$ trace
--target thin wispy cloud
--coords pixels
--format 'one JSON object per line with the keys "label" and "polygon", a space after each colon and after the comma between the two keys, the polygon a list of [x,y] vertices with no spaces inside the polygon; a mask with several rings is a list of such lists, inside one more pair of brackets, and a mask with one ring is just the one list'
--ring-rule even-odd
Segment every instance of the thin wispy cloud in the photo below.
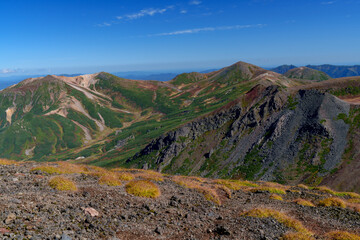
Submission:
{"label": "thin wispy cloud", "polygon": [[23,72],[23,70],[21,69],[12,69],[7,68],[3,69],[0,69],[0,73],[3,74],[7,74],[16,73]]}
{"label": "thin wispy cloud", "polygon": [[202,2],[198,0],[192,0],[194,1],[190,1],[189,4],[192,5],[200,5]]}
{"label": "thin wispy cloud", "polygon": [[169,10],[173,8],[173,6],[169,6],[171,7],[161,8],[151,8],[143,9],[138,12],[130,14],[119,16],[115,17],[119,20],[123,20],[121,19],[128,20],[133,20],[148,16],[153,16],[157,14],[162,14]]}
{"label": "thin wispy cloud", "polygon": [[337,1],[325,1],[320,4],[326,5],[330,5],[335,3]]}
{"label": "thin wispy cloud", "polygon": [[139,19],[145,17],[151,17],[157,15],[162,14],[168,11],[169,10],[174,8],[174,6],[167,6],[169,7],[161,8],[149,8],[143,9],[137,12],[129,14],[126,14],[118,16],[115,17],[115,20],[110,21],[101,23],[102,24],[97,24],[94,26],[101,27],[109,27],[113,25],[114,24],[118,24],[122,21],[129,21]]}
{"label": "thin wispy cloud", "polygon": [[193,34],[204,32],[224,31],[227,30],[245,29],[250,28],[261,28],[266,26],[266,24],[257,24],[253,25],[234,25],[230,26],[214,27],[210,27],[198,28],[182,30],[170,32],[156,34],[152,34],[148,35],[149,37],[158,36],[172,36],[176,35]]}

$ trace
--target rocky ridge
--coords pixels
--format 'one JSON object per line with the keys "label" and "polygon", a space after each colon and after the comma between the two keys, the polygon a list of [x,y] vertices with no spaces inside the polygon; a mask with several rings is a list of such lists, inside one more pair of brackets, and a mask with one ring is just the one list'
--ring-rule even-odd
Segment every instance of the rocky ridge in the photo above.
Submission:
{"label": "rocky ridge", "polygon": [[[130,169],[116,169],[112,171],[86,166],[74,165],[66,162],[46,164],[32,163],[16,163],[2,160],[0,167],[0,199],[0,235],[1,239],[120,239],[280,239],[295,239],[289,237],[293,234],[311,239],[341,239],[328,234],[332,231],[342,231],[341,234],[360,234],[360,195],[353,193],[339,193],[323,187],[311,189],[303,185],[289,186],[266,182],[254,182],[210,179],[165,175],[149,171]],[[161,195],[156,198],[137,197],[127,193],[127,183],[141,179],[149,180],[159,188]],[[74,191],[59,191],[50,187],[49,182],[59,176],[72,180],[78,189]],[[108,181],[105,185],[101,180],[104,175],[117,177],[125,186],[113,186]],[[329,198],[339,201],[340,205],[327,204]],[[125,180],[124,175],[132,177]]]}

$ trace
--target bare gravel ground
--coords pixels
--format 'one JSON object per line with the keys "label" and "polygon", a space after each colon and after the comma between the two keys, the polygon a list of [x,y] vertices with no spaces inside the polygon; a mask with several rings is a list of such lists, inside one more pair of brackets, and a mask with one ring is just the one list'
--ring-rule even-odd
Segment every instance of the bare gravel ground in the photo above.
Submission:
{"label": "bare gravel ground", "polygon": [[[287,190],[283,197],[284,201],[270,199],[270,193],[266,191],[255,191],[243,190],[233,191],[230,200],[225,191],[218,189],[217,193],[221,200],[221,206],[205,199],[203,194],[194,189],[190,189],[174,183],[171,176],[165,176],[163,182],[155,182],[161,190],[161,196],[154,199],[133,196],[127,193],[124,186],[126,182],[121,186],[110,186],[98,184],[98,177],[86,174],[64,174],[67,178],[71,179],[76,183],[78,190],[74,192],[53,190],[47,183],[54,176],[38,171],[29,171],[39,163],[25,163],[18,165],[0,165],[0,239],[150,239],[280,239],[286,232],[295,231],[271,217],[261,218],[245,216],[241,214],[255,208],[268,208],[277,210],[300,221],[318,239],[325,239],[325,235],[330,231],[339,230],[360,234],[360,213],[353,209],[334,207],[309,207],[290,202],[298,198],[307,199],[316,205],[319,200],[332,196],[330,194],[315,190],[307,190],[297,187],[293,187]],[[90,210],[94,210],[99,216],[91,216]]]}

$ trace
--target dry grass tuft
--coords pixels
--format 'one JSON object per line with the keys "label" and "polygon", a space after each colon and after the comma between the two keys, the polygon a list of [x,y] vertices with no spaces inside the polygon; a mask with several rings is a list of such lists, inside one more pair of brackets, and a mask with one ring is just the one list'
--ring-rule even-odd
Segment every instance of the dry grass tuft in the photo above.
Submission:
{"label": "dry grass tuft", "polygon": [[147,180],[136,180],[134,181],[130,181],[130,182],[126,184],[125,189],[126,187],[126,192],[135,196],[151,198],[156,198],[160,196],[161,194],[159,187],[155,184]]}
{"label": "dry grass tuft", "polygon": [[0,158],[0,165],[9,165],[18,164],[18,162],[11,160]]}
{"label": "dry grass tuft", "polygon": [[214,180],[214,183],[223,185],[229,188],[230,189],[235,190],[235,191],[250,187],[259,187],[259,185],[252,183],[248,181],[233,180],[217,179],[218,180]]}
{"label": "dry grass tuft", "polygon": [[271,194],[270,197],[270,199],[279,200],[279,201],[283,201],[283,198],[279,195],[275,194]]}
{"label": "dry grass tuft", "polygon": [[262,182],[262,185],[268,187],[274,188],[278,188],[286,190],[290,188],[290,186],[283,185],[279,183],[273,182]]}
{"label": "dry grass tuft", "polygon": [[336,240],[360,240],[360,236],[355,234],[343,231],[332,231],[326,235],[327,239]]}
{"label": "dry grass tuft", "polygon": [[213,189],[210,185],[206,185],[199,182],[195,180],[190,177],[182,176],[174,176],[172,179],[173,181],[181,186],[192,189],[194,189],[203,194],[206,199],[215,203],[219,205],[221,205],[221,201],[216,191],[216,184]]}
{"label": "dry grass tuft", "polygon": [[227,198],[231,199],[232,198],[232,194],[231,189],[230,189],[227,187],[223,185],[215,185],[216,188],[223,190],[226,194]]}
{"label": "dry grass tuft", "polygon": [[136,177],[132,174],[127,172],[120,172],[118,173],[117,174],[118,178],[123,181],[130,181],[134,179]]}
{"label": "dry grass tuft", "polygon": [[314,240],[314,238],[306,234],[305,234],[298,232],[289,232],[285,234],[279,239],[282,240]]}
{"label": "dry grass tuft", "polygon": [[100,167],[94,166],[87,166],[88,174],[95,176],[100,177],[107,175],[112,174],[112,172]]}
{"label": "dry grass tuft", "polygon": [[54,166],[44,165],[41,166],[35,167],[30,170],[31,172],[35,171],[39,171],[50,174],[61,174],[65,173],[58,168]]}
{"label": "dry grass tuft", "polygon": [[299,198],[297,200],[296,198],[293,202],[298,204],[299,205],[313,207],[315,207],[315,205],[311,202],[307,200]]}
{"label": "dry grass tuft", "polygon": [[77,188],[74,182],[66,178],[59,176],[51,178],[49,182],[49,186],[57,190],[64,191],[76,191],[77,189]]}
{"label": "dry grass tuft", "polygon": [[346,204],[345,201],[339,198],[333,197],[329,198],[327,198],[320,201],[319,202],[319,206],[332,207],[337,207],[346,208]]}
{"label": "dry grass tuft", "polygon": [[360,200],[360,194],[353,192],[337,192],[325,186],[319,186],[321,187],[316,187],[312,189],[317,190],[327,193],[337,196],[342,197],[359,198]]}
{"label": "dry grass tuft", "polygon": [[328,193],[334,195],[335,195],[335,191],[334,191],[329,188],[325,186],[318,186],[320,187],[315,187],[312,189],[316,190],[326,193]]}
{"label": "dry grass tuft", "polygon": [[336,192],[335,195],[342,197],[347,197],[360,199],[360,194],[353,192]]}
{"label": "dry grass tuft", "polygon": [[150,170],[142,170],[137,173],[134,174],[135,176],[143,179],[157,181],[164,181],[163,176],[161,173]]}
{"label": "dry grass tuft", "polygon": [[118,176],[115,174],[108,174],[110,175],[105,175],[100,177],[99,180],[99,184],[111,186],[119,186],[123,184],[119,181],[119,180]]}
{"label": "dry grass tuft", "polygon": [[67,162],[55,162],[57,163],[48,164],[48,163],[31,169],[30,171],[37,171],[37,170],[50,174],[62,174],[81,173],[88,173],[87,168],[85,165],[74,164]]}
{"label": "dry grass tuft", "polygon": [[305,228],[301,222],[286,215],[285,214],[275,210],[263,208],[263,209],[256,208],[242,214],[243,216],[247,216],[261,218],[269,218],[269,217],[273,218],[286,226],[306,235],[310,236],[313,234]]}
{"label": "dry grass tuft", "polygon": [[309,188],[309,187],[303,184],[298,184],[297,187],[302,188],[308,190]]}
{"label": "dry grass tuft", "polygon": [[284,194],[282,195],[286,194],[285,190],[281,188],[270,187],[264,186],[260,186],[262,187],[259,187],[251,189],[252,192],[259,192],[257,191],[263,192],[267,192],[277,194]]}
{"label": "dry grass tuft", "polygon": [[350,203],[360,203],[360,199],[354,198],[346,200]]}
{"label": "dry grass tuft", "polygon": [[221,205],[221,201],[215,189],[209,188],[211,187],[207,187],[201,186],[203,187],[196,188],[196,190],[203,194],[206,200],[216,203],[217,205]]}

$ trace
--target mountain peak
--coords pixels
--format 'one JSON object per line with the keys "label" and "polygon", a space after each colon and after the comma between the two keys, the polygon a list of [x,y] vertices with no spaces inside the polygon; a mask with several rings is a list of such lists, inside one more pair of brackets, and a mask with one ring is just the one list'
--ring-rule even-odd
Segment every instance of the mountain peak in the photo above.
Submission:
{"label": "mountain peak", "polygon": [[285,76],[289,78],[302,79],[307,80],[311,80],[322,81],[330,79],[330,75],[329,77],[326,73],[313,69],[303,66],[301,67],[292,69],[286,72],[284,75]]}

